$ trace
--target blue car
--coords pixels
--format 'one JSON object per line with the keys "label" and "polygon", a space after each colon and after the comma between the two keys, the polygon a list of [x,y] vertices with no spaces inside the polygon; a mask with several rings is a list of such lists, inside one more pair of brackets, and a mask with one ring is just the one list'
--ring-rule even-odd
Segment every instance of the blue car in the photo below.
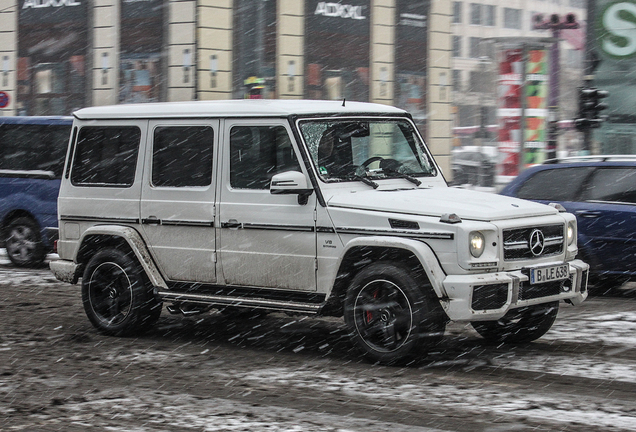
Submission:
{"label": "blue car", "polygon": [[0,230],[1,236],[0,241],[6,249],[8,257],[14,265],[22,267],[36,267],[42,264],[46,256],[53,248],[53,243],[57,236],[57,200],[64,161],[72,124],[72,117],[0,117]]}
{"label": "blue car", "polygon": [[579,257],[590,264],[590,282],[598,288],[610,288],[619,286],[625,281],[636,278],[636,155],[615,156],[591,156],[550,160],[541,165],[534,166],[524,171],[501,191],[501,194],[535,201],[548,204],[555,203],[561,204],[567,211],[576,215],[578,226],[578,237]]}

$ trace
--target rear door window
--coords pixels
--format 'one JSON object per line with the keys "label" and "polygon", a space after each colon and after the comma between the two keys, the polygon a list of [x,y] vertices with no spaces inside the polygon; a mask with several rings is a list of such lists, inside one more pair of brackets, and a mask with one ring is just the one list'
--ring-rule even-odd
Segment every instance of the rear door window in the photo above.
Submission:
{"label": "rear door window", "polygon": [[626,167],[604,167],[597,170],[592,176],[586,186],[583,194],[582,199],[586,201],[594,201],[636,204],[636,168]]}
{"label": "rear door window", "polygon": [[88,126],[80,129],[73,161],[71,180],[73,185],[82,186],[131,187],[134,181],[141,134],[140,128],[133,126],[106,126],[100,127]]}
{"label": "rear door window", "polygon": [[212,176],[213,128],[208,126],[171,126],[167,127],[158,127],[154,132],[154,140],[152,166],[152,185],[159,187],[202,187],[211,185]]}
{"label": "rear door window", "polygon": [[582,185],[594,167],[573,167],[571,168],[557,168],[540,171],[526,181],[518,190],[517,197],[532,200],[561,201],[576,201],[581,191]]}
{"label": "rear door window", "polygon": [[0,126],[0,170],[37,171],[50,172],[56,178],[61,178],[65,154],[71,129],[70,125],[5,124]]}

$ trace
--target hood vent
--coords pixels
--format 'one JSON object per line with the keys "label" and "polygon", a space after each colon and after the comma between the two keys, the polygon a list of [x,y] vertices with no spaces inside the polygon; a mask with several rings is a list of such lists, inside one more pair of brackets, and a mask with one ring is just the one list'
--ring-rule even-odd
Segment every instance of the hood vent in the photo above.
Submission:
{"label": "hood vent", "polygon": [[413,221],[408,221],[392,219],[389,219],[389,221],[391,228],[396,229],[402,229],[419,230],[420,228],[418,223]]}

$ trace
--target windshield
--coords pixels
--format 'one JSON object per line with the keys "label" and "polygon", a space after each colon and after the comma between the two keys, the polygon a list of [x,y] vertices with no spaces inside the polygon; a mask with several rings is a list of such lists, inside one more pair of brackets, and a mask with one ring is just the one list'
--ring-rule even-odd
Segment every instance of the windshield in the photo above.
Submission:
{"label": "windshield", "polygon": [[328,181],[358,180],[362,177],[377,179],[401,177],[436,176],[436,168],[409,121],[398,119],[393,120],[381,119],[321,119],[300,121],[300,129],[304,139],[307,144],[313,161],[322,179]]}

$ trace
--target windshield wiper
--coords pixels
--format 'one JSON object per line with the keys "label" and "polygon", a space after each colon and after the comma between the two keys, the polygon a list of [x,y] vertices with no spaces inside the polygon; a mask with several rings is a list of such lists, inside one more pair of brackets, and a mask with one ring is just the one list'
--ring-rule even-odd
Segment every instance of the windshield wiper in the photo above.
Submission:
{"label": "windshield wiper", "polygon": [[367,185],[368,185],[374,188],[372,189],[376,189],[380,186],[375,182],[367,177],[356,174],[352,174],[354,175],[348,176],[349,179],[357,180],[362,182]]}
{"label": "windshield wiper", "polygon": [[397,171],[388,169],[384,169],[383,172],[387,177],[391,176],[392,177],[402,178],[407,180],[416,185],[416,186],[420,186],[422,182],[416,178],[407,174],[401,173]]}

